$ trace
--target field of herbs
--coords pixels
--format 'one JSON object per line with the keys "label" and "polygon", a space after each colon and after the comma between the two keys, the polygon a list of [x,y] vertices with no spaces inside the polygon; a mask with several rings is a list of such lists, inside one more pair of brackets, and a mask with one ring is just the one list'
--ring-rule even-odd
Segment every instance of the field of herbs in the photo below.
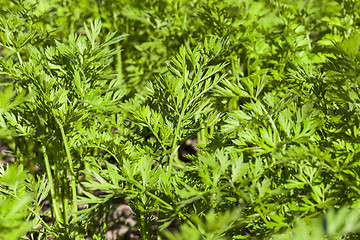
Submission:
{"label": "field of herbs", "polygon": [[[0,239],[167,239],[171,240],[226,239],[360,239],[360,2],[356,0],[71,0],[0,0]],[[128,211],[127,216],[118,211],[120,205]]]}

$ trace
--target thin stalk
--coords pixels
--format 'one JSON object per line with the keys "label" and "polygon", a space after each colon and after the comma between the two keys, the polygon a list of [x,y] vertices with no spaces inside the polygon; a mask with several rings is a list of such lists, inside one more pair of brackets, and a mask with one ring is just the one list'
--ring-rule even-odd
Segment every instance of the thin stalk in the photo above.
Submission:
{"label": "thin stalk", "polygon": [[68,200],[65,187],[66,185],[67,179],[67,175],[65,170],[64,172],[65,176],[62,177],[62,189],[61,189],[63,205],[63,212],[64,224],[67,225],[68,223],[69,209],[68,211],[69,205]]}
{"label": "thin stalk", "polygon": [[182,113],[178,122],[178,124],[175,131],[175,135],[173,141],[172,150],[172,154],[169,161],[169,168],[167,174],[168,176],[166,177],[170,177],[171,175],[172,167],[174,159],[176,156],[177,150],[178,150],[180,146],[177,145],[177,141],[179,133],[183,114]]}
{"label": "thin stalk", "polygon": [[206,144],[207,142],[206,135],[206,131],[207,131],[206,127],[204,128],[203,129],[199,131],[198,136],[198,143],[201,144]]}
{"label": "thin stalk", "polygon": [[58,224],[63,222],[62,221],[60,214],[60,209],[58,204],[56,200],[56,196],[54,186],[50,165],[45,144],[41,142],[42,150],[43,152],[45,165],[46,169],[46,173],[49,181],[50,187],[50,191],[52,202],[52,209],[53,213],[55,216],[55,220]]}
{"label": "thin stalk", "polygon": [[[182,106],[181,112],[179,117],[177,120],[177,124],[173,141],[172,148],[172,152],[171,157],[169,161],[169,168],[167,174],[168,177],[172,176],[171,175],[172,168],[174,159],[176,158],[176,154],[179,147],[177,143],[180,133],[181,128],[181,124],[185,114],[185,111],[189,108],[191,104],[201,96],[214,87],[212,86],[204,90],[196,96],[191,99],[193,91],[192,91],[194,87],[195,86],[216,74],[216,72],[213,73],[201,78],[201,73],[197,72],[193,79],[190,83],[188,88],[187,85],[188,79],[189,73],[188,73],[186,68],[184,68],[183,71],[184,81],[184,85],[187,91],[185,99],[181,106]],[[186,66],[186,61],[184,58],[184,66]],[[199,77],[200,75],[200,80],[196,81]]]}
{"label": "thin stalk", "polygon": [[144,214],[141,214],[140,218],[141,224],[141,239],[147,240],[148,238],[148,232],[146,224],[146,220],[145,219]]}
{"label": "thin stalk", "polygon": [[89,146],[94,148],[96,148],[94,149],[98,148],[103,150],[110,154],[119,164],[121,163],[119,159],[118,159],[116,155],[106,148],[99,145],[95,145],[93,146]]}
{"label": "thin stalk", "polygon": [[[118,76],[122,81],[123,77],[122,62],[121,50],[119,50],[117,53],[116,58],[117,56],[117,65],[116,63],[117,72],[119,73]],[[121,44],[119,48],[120,49],[121,49]]]}
{"label": "thin stalk", "polygon": [[19,52],[17,52],[17,56],[19,60],[21,66],[22,64],[23,66],[23,62]]}
{"label": "thin stalk", "polygon": [[215,126],[213,125],[211,126],[209,126],[209,135],[213,137],[215,130]]}
{"label": "thin stalk", "polygon": [[[177,145],[178,138],[180,134],[182,120],[183,120],[185,113],[185,112],[193,101],[194,101],[200,96],[206,92],[208,90],[205,90],[199,94],[199,95],[194,98],[190,100],[192,92],[192,88],[196,85],[196,81],[194,84],[194,79],[191,83],[189,87],[187,87],[188,74],[186,69],[185,68],[183,72],[184,78],[184,87],[185,85],[187,91],[185,99],[182,105],[182,107],[180,115],[178,120],[177,121],[177,126],[175,131],[175,135],[173,140],[172,149],[172,154],[169,161],[169,168],[167,174],[169,178],[171,175],[172,168],[174,159],[176,156],[177,150],[181,147]],[[198,72],[194,78],[195,79],[197,79],[198,74]]]}
{"label": "thin stalk", "polygon": [[60,207],[62,206],[61,211],[63,221],[62,224],[67,226],[68,222],[68,211],[69,213],[68,206],[68,200],[65,192],[66,192],[67,187],[65,183],[67,178],[67,173],[66,171],[62,172],[58,162],[59,161],[55,161],[53,165],[53,177],[54,185],[57,185],[57,183],[62,187],[58,188],[55,188],[55,192],[56,200],[59,204],[61,201],[62,205]]}
{"label": "thin stalk", "polygon": [[187,224],[194,228],[194,229],[198,229],[197,228],[191,220],[192,219],[190,219],[183,214],[184,213],[178,212],[178,214],[183,220],[187,222]]}
{"label": "thin stalk", "polygon": [[178,121],[177,119],[177,124],[173,141],[172,148],[172,153],[169,162],[169,166],[167,174],[168,179],[171,175],[172,168],[174,159],[176,156],[177,151],[179,148],[179,146],[177,144],[178,136],[180,133],[180,129],[182,120],[184,116],[185,111],[187,107],[190,91],[186,86],[186,84],[188,76],[186,69],[184,69],[184,86],[186,87],[187,91],[186,97],[184,102],[183,102],[181,111]]}
{"label": "thin stalk", "polygon": [[[261,211],[258,209],[256,209],[256,210],[262,219],[267,225],[268,221]],[[261,208],[260,206],[261,210],[263,210],[262,207]]]}
{"label": "thin stalk", "polygon": [[67,156],[69,166],[71,175],[70,175],[72,194],[72,200],[74,212],[74,217],[77,217],[78,208],[77,205],[77,201],[76,182],[75,175],[73,165],[72,157],[70,151],[70,150],[66,136],[62,125],[58,122],[60,129],[66,154]]}
{"label": "thin stalk", "polygon": [[[167,150],[165,146],[163,144],[159,136],[157,135],[155,130],[154,130],[150,127],[150,129],[154,135],[157,140],[160,144],[164,151],[166,151]],[[150,124],[148,125],[150,126]]]}
{"label": "thin stalk", "polygon": [[[56,161],[55,161],[52,167],[53,167],[53,178],[54,184],[55,186],[58,182],[60,185],[62,179],[60,170],[59,165],[60,164]],[[60,190],[60,188],[55,188],[55,191],[56,201],[59,202],[61,201],[62,197]]]}
{"label": "thin stalk", "polygon": [[266,114],[269,120],[274,131],[275,131],[278,136],[278,141],[281,142],[281,138],[278,130],[277,129],[277,128],[271,116],[262,104],[261,106],[262,108]]}
{"label": "thin stalk", "polygon": [[168,203],[163,200],[155,195],[149,192],[147,194],[149,195],[163,204],[167,206],[168,209],[173,209],[173,207]]}

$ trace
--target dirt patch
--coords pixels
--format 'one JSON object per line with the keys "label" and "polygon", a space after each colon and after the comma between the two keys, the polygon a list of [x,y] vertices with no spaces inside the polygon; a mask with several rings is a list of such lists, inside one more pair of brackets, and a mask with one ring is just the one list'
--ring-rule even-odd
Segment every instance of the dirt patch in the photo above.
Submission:
{"label": "dirt patch", "polygon": [[15,160],[10,151],[10,149],[8,145],[0,142],[0,162],[1,164],[5,164],[10,163],[8,164],[14,163]]}

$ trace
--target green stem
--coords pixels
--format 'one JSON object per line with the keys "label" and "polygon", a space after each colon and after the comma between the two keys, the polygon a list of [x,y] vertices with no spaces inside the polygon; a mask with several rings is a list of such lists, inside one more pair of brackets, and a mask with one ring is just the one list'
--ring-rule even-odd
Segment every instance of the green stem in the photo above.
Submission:
{"label": "green stem", "polygon": [[176,156],[177,150],[178,150],[180,146],[177,145],[177,137],[179,136],[177,136],[180,129],[180,127],[179,129],[180,123],[181,122],[180,120],[176,129],[174,138],[172,148],[172,152],[169,162],[169,168],[167,174],[168,179],[171,175],[172,167],[174,159]]}
{"label": "green stem", "polygon": [[142,212],[140,217],[141,221],[140,219],[141,223],[141,239],[147,240],[148,238],[148,232],[146,224],[146,220]]}
{"label": "green stem", "polygon": [[[261,211],[257,208],[256,209],[256,210],[266,225],[268,222],[268,221]],[[263,210],[262,207],[261,208],[260,206],[261,210]]]}
{"label": "green stem", "polygon": [[167,206],[167,208],[172,210],[173,208],[171,205],[155,195],[149,192],[147,194],[159,201],[163,204]]}
{"label": "green stem", "polygon": [[62,125],[58,122],[60,129],[67,157],[71,175],[70,177],[71,181],[72,197],[72,198],[74,217],[77,217],[77,213],[78,209],[77,204],[77,199],[76,182],[74,170],[73,165],[72,157],[70,151],[70,150],[66,136]]}
{"label": "green stem", "polygon": [[98,148],[103,150],[110,154],[119,164],[121,163],[119,159],[118,159],[116,155],[106,148],[99,145],[95,145],[93,146],[89,146],[93,148]]}
{"label": "green stem", "polygon": [[46,173],[49,181],[50,187],[50,191],[52,202],[52,209],[54,216],[55,214],[55,219],[57,223],[62,223],[62,220],[60,214],[60,209],[58,204],[56,200],[56,196],[54,186],[50,165],[45,144],[41,142],[45,165],[46,169]]}
{"label": "green stem", "polygon": [[277,128],[272,118],[272,116],[271,116],[263,105],[261,105],[261,106],[263,110],[266,114],[269,120],[274,131],[278,136],[278,142],[281,142],[281,138],[278,130],[277,129]]}
{"label": "green stem", "polygon": [[65,187],[67,182],[67,176],[66,171],[64,171],[65,175],[62,180],[62,185],[63,187],[61,191],[62,195],[63,207],[63,212],[64,224],[67,225],[68,225],[68,220],[69,212],[68,208],[69,205],[67,196]]}
{"label": "green stem", "polygon": [[178,212],[178,214],[183,220],[187,222],[187,224],[194,228],[194,229],[198,229],[191,220],[182,213],[180,212]]}
{"label": "green stem", "polygon": [[208,142],[208,140],[206,136],[207,128],[208,127],[204,127],[203,130],[202,128],[198,134],[198,143],[201,144],[207,144]]}
{"label": "green stem", "polygon": [[23,62],[19,52],[17,52],[18,60],[19,58],[20,65],[23,65]]}
{"label": "green stem", "polygon": [[[212,126],[210,126],[206,129],[208,129],[208,132],[209,136],[214,137],[215,127],[213,124]],[[209,139],[207,139],[207,142],[209,142]]]}
{"label": "green stem", "polygon": [[[117,72],[119,73],[118,75],[121,81],[123,78],[122,63],[122,61],[121,50],[119,50],[117,53],[116,58],[117,56],[117,65],[116,63]],[[118,49],[121,49],[121,46],[117,46],[120,48]]]}
{"label": "green stem", "polygon": [[[182,120],[184,116],[189,100],[190,94],[190,90],[192,87],[191,85],[190,88],[188,88],[186,87],[187,92],[185,100],[182,105],[182,109],[178,120],[177,121],[177,126],[175,131],[175,135],[173,140],[172,149],[172,153],[169,162],[169,168],[167,174],[168,179],[171,175],[172,167],[174,159],[176,156],[177,150],[178,150],[180,146],[179,147],[177,143],[178,139],[178,135],[180,134],[180,129]],[[185,68],[183,73],[184,75],[184,85],[186,86],[187,81],[188,77],[187,71]]]}

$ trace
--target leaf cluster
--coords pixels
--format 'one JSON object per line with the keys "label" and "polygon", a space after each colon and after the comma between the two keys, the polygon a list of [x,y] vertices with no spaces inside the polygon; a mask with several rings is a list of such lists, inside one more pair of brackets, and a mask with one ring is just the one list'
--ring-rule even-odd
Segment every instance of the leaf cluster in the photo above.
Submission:
{"label": "leaf cluster", "polygon": [[[11,165],[0,163],[0,235],[5,239],[85,239],[105,239],[110,229],[117,224],[132,225],[113,219],[114,209],[123,201],[131,208],[138,236],[144,239],[299,239],[357,239],[359,230],[359,132],[359,86],[360,38],[358,2],[353,0],[339,1],[299,1],[275,0],[241,1],[182,0],[140,1],[65,1],[1,0],[0,21],[0,138],[7,151],[0,156]],[[191,151],[184,150],[189,142]]]}

